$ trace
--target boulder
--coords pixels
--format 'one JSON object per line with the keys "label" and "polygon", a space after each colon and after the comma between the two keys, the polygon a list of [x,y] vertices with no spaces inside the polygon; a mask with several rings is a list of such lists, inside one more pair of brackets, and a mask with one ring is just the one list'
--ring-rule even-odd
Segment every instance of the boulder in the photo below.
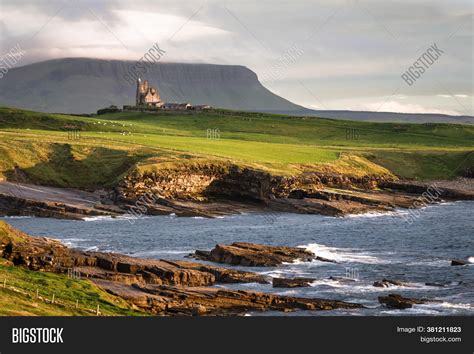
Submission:
{"label": "boulder", "polygon": [[298,277],[296,278],[273,278],[273,282],[272,280],[273,287],[284,288],[306,287],[309,287],[313,281],[317,280],[313,278],[302,278]]}
{"label": "boulder", "polygon": [[[339,308],[350,309],[364,308],[360,304],[334,300],[282,296],[274,294],[212,287],[216,282],[225,283],[254,282],[269,283],[266,277],[256,273],[224,268],[195,262],[141,259],[119,254],[96,252],[85,252],[68,248],[58,241],[45,238],[32,237],[23,233],[0,221],[0,257],[16,265],[34,270],[69,274],[73,271],[74,275],[88,278],[110,293],[119,296],[129,303],[154,314],[167,315],[230,315],[256,311],[330,310]],[[242,244],[242,248],[264,253],[251,259],[261,260],[275,263],[295,259],[312,259],[314,255],[300,248]],[[302,285],[313,279],[303,278],[291,280]],[[273,253],[264,258],[269,246]]]}
{"label": "boulder", "polygon": [[407,286],[408,284],[404,282],[396,280],[392,280],[384,278],[382,281],[375,281],[373,284],[374,287],[383,287],[385,288],[395,286],[399,286],[404,287],[402,286]]}
{"label": "boulder", "polygon": [[73,268],[84,276],[122,282],[129,284],[135,282],[145,284],[161,284],[191,286],[211,285],[217,282],[230,283],[247,282],[269,283],[268,279],[256,273],[233,270],[190,262],[180,261],[175,262],[164,260],[157,260],[141,259],[119,254],[96,252],[86,252],[68,248],[60,242],[53,239],[32,237],[18,231],[5,223],[0,223],[0,257],[12,262],[14,265],[23,266],[32,270],[45,271],[60,273],[67,273]]}
{"label": "boulder", "polygon": [[327,279],[331,280],[336,281],[343,283],[350,283],[357,282],[357,280],[353,278],[338,276],[331,276]]}
{"label": "boulder", "polygon": [[[237,265],[261,267],[276,266],[285,263],[290,263],[297,260],[306,261],[312,261],[317,257],[311,252],[302,248],[295,247],[263,245],[243,242],[235,242],[230,245],[217,245],[210,252],[202,251],[195,251],[196,258],[208,261]],[[325,260],[323,257],[319,260]]]}
{"label": "boulder", "polygon": [[402,309],[411,308],[415,304],[422,304],[430,302],[437,302],[439,301],[423,298],[418,299],[414,298],[404,297],[398,294],[390,294],[387,296],[378,296],[378,300],[381,304],[385,304],[386,308],[397,309]]}
{"label": "boulder", "polygon": [[209,273],[214,275],[216,282],[221,283],[254,283],[267,284],[270,282],[269,277],[253,272],[244,271],[214,266],[209,265],[200,263],[185,261],[168,261],[168,263],[173,264],[188,269],[192,269],[201,271]]}
{"label": "boulder", "polygon": [[457,259],[453,259],[451,262],[451,266],[470,265],[469,264],[471,263],[467,260]]}
{"label": "boulder", "polygon": [[210,315],[237,315],[252,311],[278,311],[287,312],[297,310],[311,310],[315,311],[339,309],[359,309],[365,307],[360,304],[334,300],[293,297],[251,291],[235,290],[211,287],[188,287],[164,285],[145,285],[135,284],[131,286],[103,280],[93,280],[97,285],[110,293],[126,299],[133,304],[149,312],[162,315],[179,315],[190,316],[197,315],[201,316]]}

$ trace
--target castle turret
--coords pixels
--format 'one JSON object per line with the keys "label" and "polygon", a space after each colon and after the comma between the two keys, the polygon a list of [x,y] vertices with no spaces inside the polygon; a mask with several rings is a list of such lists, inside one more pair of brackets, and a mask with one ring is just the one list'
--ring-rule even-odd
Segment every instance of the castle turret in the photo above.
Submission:
{"label": "castle turret", "polygon": [[137,106],[141,104],[141,99],[142,95],[141,95],[143,91],[142,90],[142,84],[140,76],[137,80],[136,97],[136,104]]}
{"label": "castle turret", "polygon": [[150,85],[147,79],[142,82],[140,78],[137,79],[136,100],[136,106],[146,105],[151,106],[158,106],[158,107],[162,105],[162,103],[158,90]]}

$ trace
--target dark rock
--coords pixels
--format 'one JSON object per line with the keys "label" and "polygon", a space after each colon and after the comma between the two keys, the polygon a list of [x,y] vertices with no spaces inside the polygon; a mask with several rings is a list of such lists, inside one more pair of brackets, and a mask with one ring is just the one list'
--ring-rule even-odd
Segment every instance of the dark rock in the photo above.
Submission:
{"label": "dark rock", "polygon": [[404,282],[395,280],[392,280],[384,278],[382,281],[375,281],[373,284],[373,286],[378,287],[383,287],[385,288],[393,286],[399,286],[404,287],[402,286],[407,286],[408,284]]}
{"label": "dark rock", "polygon": [[349,309],[358,309],[364,307],[360,304],[334,300],[317,299],[293,297],[258,292],[207,287],[192,288],[188,287],[164,285],[145,285],[135,284],[131,286],[102,280],[93,280],[96,284],[112,294],[125,298],[133,304],[150,312],[165,315],[185,315],[189,316],[198,315],[233,315],[253,311],[265,311],[270,310],[287,312],[297,310],[331,310],[340,308]]}
{"label": "dark rock", "polygon": [[346,283],[357,282],[357,280],[352,278],[346,277],[334,276],[330,276],[328,279],[335,281],[342,282],[342,283]]}
{"label": "dark rock", "polygon": [[215,262],[246,266],[276,266],[286,262],[290,263],[296,260],[310,261],[316,258],[313,253],[302,248],[282,246],[273,246],[256,244],[241,242],[236,242],[229,245],[216,245],[208,254],[202,251],[198,251],[197,258]]}
{"label": "dark rock", "polygon": [[470,263],[469,261],[460,259],[453,259],[451,262],[451,266],[469,265]]}
{"label": "dark rock", "polygon": [[304,287],[309,287],[313,281],[317,280],[313,278],[273,278],[273,287],[285,288]]}
{"label": "dark rock", "polygon": [[[267,283],[269,279],[259,274],[186,261],[151,260],[140,259],[118,254],[95,252],[85,252],[67,248],[58,241],[45,238],[32,237],[16,230],[4,222],[0,222],[0,257],[12,262],[14,265],[26,267],[32,270],[60,273],[68,273],[72,271],[90,279],[105,290],[122,298],[126,301],[151,313],[166,315],[227,315],[243,313],[249,311],[258,311],[273,310],[277,311],[312,310],[353,309],[364,308],[359,304],[332,300],[290,297],[265,293],[209,287],[217,282],[226,283],[251,282]],[[284,259],[302,256],[311,257],[303,249],[272,246],[274,252]],[[241,247],[261,250],[267,247],[245,244]]]}
{"label": "dark rock", "polygon": [[390,294],[387,296],[379,296],[378,301],[382,304],[386,304],[387,308],[398,309],[402,309],[411,308],[415,304],[422,304],[430,302],[438,302],[437,300],[433,300],[424,298],[419,299],[413,298],[404,297],[398,294]]}
{"label": "dark rock", "polygon": [[252,272],[230,269],[198,263],[185,261],[167,261],[168,263],[176,265],[182,267],[186,269],[192,269],[213,274],[216,282],[221,283],[256,283],[267,284],[270,282],[269,277]]}
{"label": "dark rock", "polygon": [[313,259],[324,262],[338,263],[337,261],[329,259],[324,257],[317,256]]}
{"label": "dark rock", "polygon": [[302,199],[304,198],[306,194],[305,191],[298,189],[297,190],[293,190],[288,194],[288,198],[295,199]]}
{"label": "dark rock", "polygon": [[439,287],[443,287],[447,285],[447,284],[432,282],[426,282],[425,285],[428,286]]}

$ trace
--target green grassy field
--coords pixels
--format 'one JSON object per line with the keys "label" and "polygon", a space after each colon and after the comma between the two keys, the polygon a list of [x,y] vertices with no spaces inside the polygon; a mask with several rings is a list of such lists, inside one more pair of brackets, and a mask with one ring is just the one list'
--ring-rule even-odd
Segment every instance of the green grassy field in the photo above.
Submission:
{"label": "green grassy field", "polygon": [[[62,316],[78,315],[87,316],[95,315],[99,305],[99,314],[106,316],[121,316],[144,315],[144,313],[134,309],[125,301],[102,290],[87,279],[73,279],[64,275],[34,271],[13,265],[7,260],[0,258],[0,316],[35,315]],[[0,220],[0,244],[17,243],[25,242],[27,236],[4,222]]]}
{"label": "green grassy field", "polygon": [[[105,292],[88,280],[71,279],[64,275],[32,271],[10,265],[0,258],[0,316],[72,316],[76,315],[87,316],[94,316],[98,304],[101,316],[137,316],[146,314],[133,308],[123,300]],[[51,301],[54,293],[55,300],[53,304]],[[6,279],[6,288],[2,286]],[[37,289],[39,297],[35,297]]]}
{"label": "green grassy field", "polygon": [[[46,184],[84,188],[110,187],[133,166],[156,168],[175,163],[233,163],[284,175],[296,174],[306,171],[322,171],[357,174],[372,173],[393,173],[400,177],[424,180],[456,177],[474,165],[474,126],[447,124],[418,124],[378,123],[343,121],[310,117],[293,117],[258,113],[223,111],[176,113],[162,112],[158,114],[124,112],[88,117],[41,113],[0,107],[0,174],[12,179],[15,165],[31,179]],[[76,126],[81,135],[76,139],[68,139],[65,126]],[[219,139],[208,139],[209,131],[219,135]]]}

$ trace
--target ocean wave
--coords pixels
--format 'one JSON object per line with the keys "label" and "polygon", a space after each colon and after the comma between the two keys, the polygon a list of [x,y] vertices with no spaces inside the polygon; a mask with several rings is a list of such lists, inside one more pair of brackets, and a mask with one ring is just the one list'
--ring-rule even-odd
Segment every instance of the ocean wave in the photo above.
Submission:
{"label": "ocean wave", "polygon": [[78,238],[63,238],[65,239],[60,239],[60,241],[67,242],[79,242],[90,241],[90,239]]}
{"label": "ocean wave", "polygon": [[383,310],[380,312],[381,314],[394,315],[400,315],[404,316],[409,315],[439,315],[441,311],[433,309],[420,307],[424,305],[413,305],[413,307],[412,308],[404,309],[391,309]]}
{"label": "ocean wave", "polygon": [[110,216],[94,216],[92,217],[85,217],[81,220],[88,222],[95,221],[106,221],[117,219]]}
{"label": "ocean wave", "polygon": [[434,291],[445,290],[447,287],[435,287],[424,284],[425,283],[408,282],[401,286],[393,285],[389,287],[379,287],[373,286],[373,281],[363,281],[356,279],[353,282],[352,279],[340,280],[335,280],[326,278],[324,279],[319,279],[314,281],[309,285],[314,288],[324,286],[328,286],[335,289],[345,294],[356,293],[379,293],[408,290],[415,291]]}
{"label": "ocean wave", "polygon": [[303,268],[299,268],[294,267],[296,268],[291,268],[277,269],[266,271],[255,271],[258,273],[262,275],[267,275],[273,277],[286,277],[290,275],[292,276],[305,277],[310,277],[312,273],[308,271],[307,271]]}
{"label": "ocean wave", "polygon": [[437,260],[420,260],[409,262],[405,262],[403,263],[407,266],[425,266],[440,267],[444,267],[450,265],[451,260],[449,259],[439,259]]}
{"label": "ocean wave", "polygon": [[[435,305],[443,307],[447,308],[458,309],[463,309],[474,310],[474,306],[473,304],[465,303],[457,303],[444,302],[436,304]],[[428,304],[430,305],[434,305],[435,304]]]}
{"label": "ocean wave", "polygon": [[99,247],[95,246],[92,246],[87,248],[84,250],[88,252],[95,251],[99,251]]}
{"label": "ocean wave", "polygon": [[371,218],[387,216],[398,216],[400,215],[399,211],[387,211],[385,212],[369,212],[357,214],[349,214],[344,216],[344,218]]}
{"label": "ocean wave", "polygon": [[139,220],[152,218],[154,216],[148,215],[142,215],[138,217],[128,214],[122,214],[124,215],[114,216],[107,215],[105,216],[99,216],[85,217],[81,219],[84,221],[90,222],[99,221],[128,221],[133,220],[132,224]]}
{"label": "ocean wave", "polygon": [[193,250],[155,250],[151,251],[141,251],[130,254],[134,257],[150,257],[167,254],[173,254],[177,255],[182,254],[188,254],[193,252]]}
{"label": "ocean wave", "polygon": [[390,263],[389,261],[380,259],[377,257],[366,252],[359,252],[353,249],[332,247],[316,243],[311,243],[306,245],[296,246],[299,247],[304,248],[312,252],[317,256],[323,257],[332,260],[343,263],[346,262],[370,264],[381,264]]}

